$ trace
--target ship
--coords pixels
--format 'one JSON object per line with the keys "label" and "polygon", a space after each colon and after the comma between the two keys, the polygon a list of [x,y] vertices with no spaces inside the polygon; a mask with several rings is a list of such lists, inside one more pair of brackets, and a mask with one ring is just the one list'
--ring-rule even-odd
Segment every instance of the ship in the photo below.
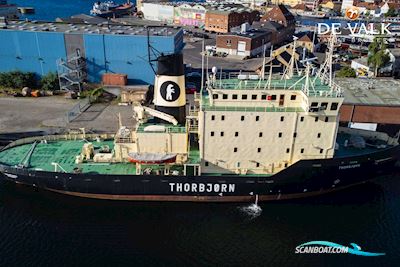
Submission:
{"label": "ship", "polygon": [[116,3],[112,1],[100,2],[95,2],[90,12],[91,15],[106,18],[114,17],[118,17],[129,14],[132,10],[133,10],[134,6],[129,0],[126,3],[122,4],[116,4]]}
{"label": "ship", "polygon": [[18,10],[16,5],[14,4],[9,4],[8,5],[7,0],[0,0],[0,17],[3,17],[7,19],[18,19]]}
{"label": "ship", "polygon": [[[325,194],[369,181],[378,177],[391,175],[397,173],[400,154],[399,135],[392,137],[385,133],[339,127],[340,108],[344,99],[342,90],[332,79],[332,53],[328,54],[325,61],[316,72],[309,63],[304,70],[294,71],[294,56],[282,75],[266,74],[264,68],[262,75],[242,74],[218,78],[215,69],[206,75],[205,84],[188,104],[186,100],[183,54],[159,55],[157,62],[152,100],[150,104],[133,103],[132,119],[137,123],[129,128],[119,119],[117,132],[106,134],[81,133],[22,138],[7,145],[0,153],[0,173],[7,182],[26,185],[40,192],[45,190],[77,197],[113,200],[211,202],[241,202],[292,199]],[[333,51],[333,43],[328,50]]]}

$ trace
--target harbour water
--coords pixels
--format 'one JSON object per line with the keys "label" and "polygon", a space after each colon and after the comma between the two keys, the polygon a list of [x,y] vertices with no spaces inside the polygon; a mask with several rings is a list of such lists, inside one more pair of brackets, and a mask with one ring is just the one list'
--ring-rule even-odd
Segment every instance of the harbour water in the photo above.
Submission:
{"label": "harbour water", "polygon": [[[369,183],[336,193],[314,198],[281,202],[259,203],[261,211],[255,214],[245,207],[254,203],[242,204],[149,203],[137,202],[117,202],[82,199],[44,192],[37,192],[22,186],[0,184],[0,266],[398,266],[400,251],[398,244],[400,237],[400,176],[386,179],[380,179],[375,183]],[[346,245],[356,243],[365,251],[387,253],[384,257],[367,257],[344,254],[295,254],[295,247],[305,242],[314,240],[324,240]]]}

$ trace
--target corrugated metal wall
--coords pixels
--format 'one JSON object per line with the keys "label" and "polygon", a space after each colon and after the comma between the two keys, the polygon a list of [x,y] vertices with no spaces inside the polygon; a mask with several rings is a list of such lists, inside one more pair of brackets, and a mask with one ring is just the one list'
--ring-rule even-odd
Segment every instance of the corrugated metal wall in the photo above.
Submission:
{"label": "corrugated metal wall", "polygon": [[[148,62],[147,49],[147,37],[136,35],[117,35],[83,34],[83,41],[84,48],[82,52],[86,56],[87,64],[88,80],[91,82],[100,82],[102,74],[106,72],[127,74],[128,78],[131,82],[152,84],[154,81],[154,74]],[[7,71],[16,70],[36,72],[39,75],[43,75],[51,71],[55,72],[57,69],[56,60],[60,58],[66,58],[67,50],[70,52],[73,43],[81,43],[72,41],[70,33],[65,40],[64,33],[0,30],[0,71]],[[183,46],[183,34],[180,30],[176,35],[166,36],[150,36],[151,45],[160,52],[167,53],[178,52],[182,50]]]}
{"label": "corrugated metal wall", "polygon": [[41,76],[51,71],[55,72],[57,70],[56,63],[56,59],[66,56],[63,34],[38,32],[12,31],[0,31],[0,71],[6,71],[17,70],[34,72]]}

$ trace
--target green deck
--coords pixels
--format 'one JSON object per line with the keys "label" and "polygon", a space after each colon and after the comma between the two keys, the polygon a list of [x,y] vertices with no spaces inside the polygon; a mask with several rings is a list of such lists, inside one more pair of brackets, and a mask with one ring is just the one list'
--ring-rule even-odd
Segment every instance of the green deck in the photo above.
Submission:
{"label": "green deck", "polygon": [[[103,174],[136,174],[136,169],[135,164],[129,163],[98,163],[90,162],[78,164],[75,163],[75,159],[81,152],[84,141],[72,141],[61,140],[59,141],[50,141],[46,143],[37,143],[33,153],[30,159],[30,163],[29,168],[38,170],[51,171],[55,171],[55,167],[52,163],[58,163],[58,171],[62,171],[60,167],[67,172],[73,172],[74,168],[79,167],[84,173],[95,172]],[[23,144],[25,145],[16,146],[0,152],[0,162],[10,165],[16,165],[21,164],[31,148],[33,144]],[[189,164],[195,164],[199,163],[199,151],[196,149],[192,149],[189,154]],[[114,146],[113,140],[99,142],[93,141],[94,149],[99,149],[104,145],[108,145],[112,150]],[[145,167],[149,167],[155,171],[156,170],[163,168],[163,165],[144,165]],[[184,166],[172,166],[171,169],[173,170],[177,169],[181,170]]]}

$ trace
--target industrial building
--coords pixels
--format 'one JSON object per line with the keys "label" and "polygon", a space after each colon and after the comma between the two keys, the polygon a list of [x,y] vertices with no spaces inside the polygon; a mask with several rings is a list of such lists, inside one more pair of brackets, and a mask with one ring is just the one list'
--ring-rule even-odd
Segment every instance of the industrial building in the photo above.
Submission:
{"label": "industrial building", "polygon": [[[154,83],[154,73],[148,60],[148,51],[155,51],[166,54],[180,52],[184,46],[182,29],[175,27],[157,27],[145,28],[141,26],[106,24],[74,24],[50,22],[24,21],[3,21],[0,26],[0,72],[16,70],[33,72],[40,76],[57,71],[65,79],[66,83],[76,83],[80,79],[84,79],[90,82],[100,82],[103,73],[116,73],[127,74],[129,83],[150,84]],[[148,49],[149,42],[153,49]],[[153,60],[155,55],[150,52]]]}

